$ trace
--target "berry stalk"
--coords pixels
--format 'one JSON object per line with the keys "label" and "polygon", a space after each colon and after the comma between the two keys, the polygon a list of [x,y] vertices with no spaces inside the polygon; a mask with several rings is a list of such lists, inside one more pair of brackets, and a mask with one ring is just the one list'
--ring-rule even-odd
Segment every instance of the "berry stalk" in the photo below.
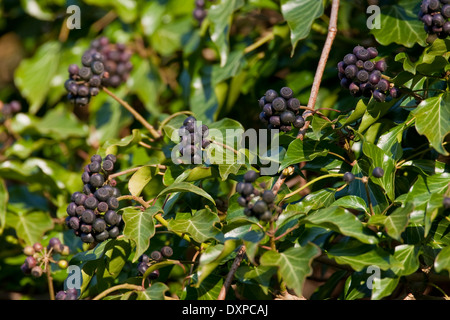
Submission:
{"label": "berry stalk", "polygon": [[132,107],[125,101],[117,96],[108,89],[106,87],[102,87],[102,90],[118,102],[134,116],[151,134],[155,139],[157,139],[161,138],[161,136],[155,128],[149,123]]}

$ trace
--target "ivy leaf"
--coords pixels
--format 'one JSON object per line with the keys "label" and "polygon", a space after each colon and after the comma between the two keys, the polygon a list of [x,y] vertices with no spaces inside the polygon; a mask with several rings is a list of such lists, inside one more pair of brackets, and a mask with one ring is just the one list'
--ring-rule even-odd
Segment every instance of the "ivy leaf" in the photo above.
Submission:
{"label": "ivy leaf", "polygon": [[[219,244],[207,248],[200,258],[200,263],[198,269],[198,281],[196,285],[197,287],[201,285],[202,281],[208,277],[220,264],[224,263],[224,260],[231,255],[231,254],[236,248],[238,244],[236,240],[232,239],[233,240],[226,240],[223,245]],[[213,254],[210,253],[213,251]]]}
{"label": "ivy leaf", "polygon": [[419,8],[418,3],[410,0],[399,0],[396,4],[383,6],[381,7],[380,22],[381,28],[375,28],[370,31],[381,45],[386,46],[392,43],[396,43],[404,46],[410,48],[414,46],[417,43],[424,47],[427,45],[426,41],[427,35],[424,30],[423,23],[419,20],[417,15]]}
{"label": "ivy leaf", "polygon": [[236,277],[240,282],[248,284],[252,284],[260,286],[264,293],[267,294],[269,293],[270,283],[271,280],[276,271],[275,267],[257,266],[242,266],[237,269],[236,273]]}
{"label": "ivy leaf", "polygon": [[284,18],[287,22],[291,30],[291,41],[292,47],[291,56],[293,56],[298,41],[307,37],[310,32],[312,24],[316,18],[320,17],[324,13],[323,1],[311,0],[281,0],[281,12]]}
{"label": "ivy leaf", "polygon": [[17,212],[7,211],[6,218],[7,224],[15,229],[19,238],[24,240],[25,244],[32,245],[41,240],[45,232],[52,229],[54,227],[53,222],[49,215],[44,212],[38,211],[26,212],[21,210]]}
{"label": "ivy leaf", "polygon": [[101,148],[99,149],[98,154],[105,156],[108,154],[126,154],[128,150],[137,145],[142,139],[142,135],[138,129],[133,129],[132,134],[127,136],[120,139],[111,139],[105,142]]}
{"label": "ivy leaf", "polygon": [[410,213],[414,210],[414,204],[407,202],[402,207],[398,208],[388,216],[380,215],[374,215],[369,219],[368,223],[375,225],[380,225],[384,226],[388,235],[393,238],[400,241],[402,232],[405,230],[408,224],[409,218]]}
{"label": "ivy leaf", "polygon": [[265,252],[261,257],[260,262],[262,266],[278,267],[281,276],[288,287],[294,290],[297,295],[301,296],[304,281],[306,277],[312,274],[312,268],[311,266],[312,260],[320,254],[320,249],[316,246],[310,243],[309,243],[303,247],[296,247],[290,248],[285,251],[280,253],[272,250]]}
{"label": "ivy leaf", "polygon": [[170,220],[168,225],[168,229],[172,231],[189,234],[194,240],[200,243],[205,242],[206,240],[215,238],[219,234],[219,230],[213,226],[214,224],[220,221],[219,217],[215,214],[209,210],[205,209],[198,211],[191,217],[187,219],[174,219]]}
{"label": "ivy leaf", "polygon": [[7,206],[9,199],[9,195],[5,183],[3,179],[0,179],[0,235],[2,234],[6,223],[6,220]]}
{"label": "ivy leaf", "polygon": [[141,196],[140,195],[142,191],[145,187],[156,174],[157,170],[157,168],[148,166],[143,166],[132,175],[128,183],[128,188],[131,194],[131,195],[136,196]]}
{"label": "ivy leaf", "polygon": [[366,252],[360,252],[356,251],[353,247],[346,250],[340,250],[339,252],[335,252],[333,248],[327,253],[329,257],[334,259],[338,264],[345,265],[345,264],[349,265],[356,271],[360,271],[369,266],[375,265],[381,269],[386,270],[390,268],[392,263],[396,263],[392,256],[380,248],[375,246],[369,246],[372,248],[369,250],[363,250]]}
{"label": "ivy leaf", "polygon": [[158,194],[157,198],[159,198],[170,193],[183,192],[189,192],[194,193],[203,197],[209,200],[214,204],[215,204],[215,202],[213,198],[206,192],[202,189],[190,183],[186,182],[179,182],[173,184],[166,188]]}
{"label": "ivy leaf", "polygon": [[412,113],[416,118],[416,128],[419,134],[426,136],[430,143],[436,151],[444,155],[450,155],[443,146],[443,140],[450,132],[450,94],[447,92],[437,96],[423,100],[419,105]]}
{"label": "ivy leaf", "polygon": [[133,262],[137,261],[140,256],[146,251],[150,244],[150,240],[155,233],[155,227],[153,219],[154,215],[163,211],[158,207],[152,206],[143,211],[134,207],[128,207],[121,209],[123,218],[125,223],[124,231],[123,232],[124,236],[133,241],[136,245],[136,252],[134,257]]}
{"label": "ivy leaf", "polygon": [[57,70],[59,61],[59,56],[61,45],[59,42],[47,42],[40,47],[33,57],[23,60],[15,72],[15,83],[22,95],[24,97],[29,101],[30,105],[29,112],[35,115],[44,102],[51,86],[49,86]]}
{"label": "ivy leaf", "polygon": [[297,139],[290,143],[285,156],[281,163],[280,167],[280,171],[289,166],[293,164],[299,163],[305,161],[310,161],[317,157],[321,156],[325,156],[328,154],[328,150],[322,148],[318,146],[316,142],[308,141],[302,141],[301,139]]}
{"label": "ivy leaf", "polygon": [[381,167],[384,171],[383,177],[379,178],[375,178],[371,177],[371,180],[376,184],[380,185],[385,191],[388,197],[392,200],[395,198],[395,174],[396,168],[394,160],[386,154],[378,147],[370,142],[364,141],[362,150],[367,157],[371,161],[370,172],[376,167]]}
{"label": "ivy leaf", "polygon": [[437,272],[442,272],[440,271],[446,270],[450,273],[450,246],[447,246],[442,249],[437,256],[434,263],[434,266]]}
{"label": "ivy leaf", "polygon": [[368,213],[368,209],[365,202],[361,197],[349,195],[350,196],[345,196],[337,200],[333,203],[333,206],[340,206],[346,208],[352,209],[365,212]]}
{"label": "ivy leaf", "polygon": [[211,6],[208,12],[208,19],[211,23],[210,28],[211,35],[211,39],[218,49],[221,61],[221,67],[225,66],[227,62],[229,51],[229,37],[230,27],[232,20],[233,13],[245,4],[243,0],[223,0],[218,3]]}
{"label": "ivy leaf", "polygon": [[157,282],[155,283],[154,283],[143,291],[136,291],[137,293],[137,300],[165,300],[165,292],[169,290],[168,286],[161,282]]}
{"label": "ivy leaf", "polygon": [[374,233],[364,227],[362,223],[349,211],[340,207],[333,206],[316,211],[301,219],[301,222],[310,224],[324,228],[330,229],[336,232],[355,238],[364,243],[370,244],[374,244],[378,242],[378,240]]}

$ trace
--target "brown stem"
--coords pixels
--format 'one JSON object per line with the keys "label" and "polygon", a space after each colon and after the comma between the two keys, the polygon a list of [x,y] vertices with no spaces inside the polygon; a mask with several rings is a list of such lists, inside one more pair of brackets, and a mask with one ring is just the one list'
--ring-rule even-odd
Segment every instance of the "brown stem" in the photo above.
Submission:
{"label": "brown stem", "polygon": [[161,138],[161,136],[152,125],[147,122],[138,112],[125,101],[117,96],[108,89],[104,87],[103,86],[102,90],[118,102],[132,114],[151,134],[155,139],[157,139]]}
{"label": "brown stem", "polygon": [[242,245],[238,252],[238,253],[235,259],[225,280],[218,297],[217,300],[225,300],[226,294],[232,282],[235,273],[245,255],[246,249],[244,245]]}
{"label": "brown stem", "polygon": [[[321,82],[326,65],[331,49],[333,43],[337,33],[337,24],[339,5],[339,0],[333,0],[332,5],[327,37],[326,39],[318,65],[311,90],[311,94],[308,103],[307,107],[310,109],[315,109],[315,107],[318,95]],[[310,125],[310,121],[306,121],[304,127],[298,132],[297,138],[303,140],[305,134]]]}

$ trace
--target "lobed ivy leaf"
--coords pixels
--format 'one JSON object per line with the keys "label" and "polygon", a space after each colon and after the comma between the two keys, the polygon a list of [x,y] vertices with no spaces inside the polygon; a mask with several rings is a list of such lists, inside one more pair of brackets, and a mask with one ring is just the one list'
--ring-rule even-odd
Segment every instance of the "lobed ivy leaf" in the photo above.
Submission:
{"label": "lobed ivy leaf", "polygon": [[160,207],[152,206],[143,211],[134,207],[128,207],[121,209],[122,215],[125,225],[123,232],[124,236],[134,242],[136,246],[136,252],[134,257],[133,262],[137,261],[140,256],[147,250],[150,244],[150,239],[154,236],[155,232],[155,226],[153,216],[163,211]]}
{"label": "lobed ivy leaf", "polygon": [[16,230],[18,237],[24,241],[28,245],[32,245],[37,242],[41,241],[42,238],[46,231],[51,230],[54,226],[53,222],[51,218],[47,213],[40,211],[31,211],[19,210],[16,212],[8,211],[6,215],[6,225],[12,227]]}
{"label": "lobed ivy leaf", "polygon": [[425,135],[430,142],[431,146],[439,153],[447,156],[449,153],[443,146],[444,139],[450,132],[450,113],[450,94],[447,92],[436,96],[423,100],[412,113],[416,119],[416,128],[419,134]]}
{"label": "lobed ivy leaf", "polygon": [[180,218],[170,220],[168,225],[168,229],[176,232],[185,233],[189,235],[196,241],[200,243],[204,242],[209,239],[214,239],[219,235],[220,231],[216,228],[214,226],[215,223],[219,222],[219,217],[214,213],[207,209],[203,209],[196,212],[192,217],[180,219]]}
{"label": "lobed ivy leaf", "polygon": [[155,282],[150,286],[143,291],[136,291],[137,293],[137,300],[165,300],[165,291],[169,291],[169,287],[165,284],[161,282]]}
{"label": "lobed ivy leaf", "polygon": [[315,245],[309,243],[302,247],[293,247],[281,252],[277,252],[272,250],[265,252],[260,259],[261,266],[277,267],[282,278],[285,282],[287,287],[292,288],[298,296],[302,296],[303,285],[306,277],[312,274],[312,270],[311,263],[314,258],[320,255],[320,249]]}
{"label": "lobed ivy leaf", "polygon": [[426,41],[427,35],[423,27],[423,23],[418,18],[417,14],[419,9],[419,5],[417,2],[408,0],[400,0],[393,4],[384,5],[380,7],[381,11],[379,16],[380,20],[380,28],[373,28],[371,32],[379,43],[384,46],[395,43],[411,48],[417,43],[424,47],[427,45]]}

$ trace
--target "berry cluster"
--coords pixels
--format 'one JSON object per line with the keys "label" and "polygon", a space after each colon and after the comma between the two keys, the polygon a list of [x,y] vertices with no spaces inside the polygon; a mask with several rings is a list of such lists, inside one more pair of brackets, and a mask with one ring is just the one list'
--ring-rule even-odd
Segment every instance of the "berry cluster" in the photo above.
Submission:
{"label": "berry cluster", "polygon": [[55,300],[77,300],[77,298],[78,294],[77,289],[68,289],[65,291],[62,290],[57,292],[55,296]]}
{"label": "berry cluster", "polygon": [[[196,0],[195,3],[195,7],[193,11],[193,17],[201,24],[206,16],[207,15],[206,4],[205,0]],[[208,0],[211,1],[213,0]]]}
{"label": "berry cluster", "polygon": [[397,98],[399,94],[399,90],[395,87],[391,86],[390,82],[382,78],[382,73],[386,71],[387,65],[383,59],[376,62],[370,61],[379,55],[377,49],[373,47],[365,48],[358,45],[353,49],[353,53],[345,55],[344,59],[338,63],[339,78],[342,87],[349,90],[351,95],[355,97],[361,97],[359,96],[369,97],[373,96],[374,99],[379,102],[384,102],[388,93],[394,98]]}
{"label": "berry cluster", "polygon": [[110,238],[115,238],[119,235],[122,224],[122,216],[115,211],[119,208],[119,203],[117,199],[120,195],[119,189],[115,187],[116,181],[112,179],[108,181],[108,176],[113,172],[116,159],[115,155],[109,154],[103,159],[98,155],[91,156],[91,162],[86,166],[82,175],[83,187],[83,192],[76,192],[72,194],[70,203],[67,208],[68,217],[66,219],[67,226],[74,231],[75,235],[79,236],[84,243],[101,242]]}
{"label": "berry cluster", "polygon": [[253,184],[259,176],[257,172],[250,170],[244,174],[244,182],[239,182],[236,186],[236,192],[241,195],[237,201],[239,205],[245,208],[244,211],[245,215],[250,216],[254,216],[260,220],[264,221],[268,221],[272,219],[272,209],[274,209],[275,205],[274,203],[275,197],[274,193],[270,190],[261,191],[254,187]]}
{"label": "berry cluster", "polygon": [[196,117],[190,116],[184,120],[183,125],[179,129],[180,145],[179,149],[180,153],[183,158],[191,163],[200,164],[202,161],[203,156],[202,149],[206,149],[211,143],[207,138],[209,134],[209,130],[208,126],[204,124],[198,127]]}
{"label": "berry cluster", "polygon": [[[170,258],[173,254],[173,249],[169,246],[163,246],[159,251],[155,250],[150,253],[150,256],[144,254],[138,259],[139,263],[137,268],[139,275],[143,276],[149,267],[153,264],[161,261],[165,258]],[[151,280],[157,279],[159,276],[159,270],[157,269],[148,274],[148,279]]]}
{"label": "berry cluster", "polygon": [[68,92],[68,99],[77,106],[84,106],[88,104],[92,96],[96,96],[99,92],[102,86],[115,88],[127,80],[133,67],[130,61],[131,53],[127,51],[125,44],[111,44],[107,37],[102,37],[93,41],[90,48],[84,53],[81,60],[82,64],[81,68],[75,64],[70,65],[68,69],[69,73],[69,78],[65,83],[65,87]]}
{"label": "berry cluster", "polygon": [[434,35],[441,39],[447,38],[450,34],[450,23],[448,20],[450,17],[450,0],[423,0],[421,4],[421,9],[419,12],[419,18],[424,24],[424,28],[427,33],[431,35]]}
{"label": "berry cluster", "polygon": [[21,265],[21,269],[24,274],[30,274],[34,277],[37,278],[41,277],[44,272],[49,269],[45,266],[50,262],[58,263],[57,264],[61,269],[65,269],[69,266],[67,260],[61,259],[58,261],[54,261],[54,254],[60,254],[65,256],[69,255],[70,251],[68,246],[61,243],[59,239],[55,237],[50,239],[47,248],[44,248],[42,244],[38,242],[31,246],[29,245],[25,247],[23,251],[26,256],[24,263]]}
{"label": "berry cluster", "polygon": [[102,79],[102,85],[106,87],[111,87],[116,88],[125,82],[126,82],[133,67],[133,66],[130,60],[132,55],[130,51],[127,49],[126,45],[121,43],[111,44],[107,37],[102,37],[91,42],[91,49],[102,54],[104,58],[104,62],[105,70],[108,74],[108,76]]}
{"label": "berry cluster", "polygon": [[21,111],[21,103],[18,101],[15,100],[8,103],[4,103],[4,104],[0,102],[0,105],[2,118],[9,118],[13,115]]}
{"label": "berry cluster", "polygon": [[304,126],[305,122],[300,110],[300,101],[296,98],[293,97],[293,90],[288,87],[283,87],[280,91],[280,96],[275,90],[271,89],[267,90],[264,96],[259,99],[259,106],[261,107],[262,111],[259,116],[260,120],[265,124],[268,124],[268,129],[279,129],[284,132],[288,132],[292,130],[292,128],[300,128]]}
{"label": "berry cluster", "polygon": [[99,52],[88,50],[82,55],[82,68],[75,64],[71,64],[68,69],[69,74],[69,78],[65,83],[65,88],[68,92],[68,98],[75,106],[84,106],[88,104],[92,96],[95,96],[99,93],[105,69],[103,62],[104,58]]}

